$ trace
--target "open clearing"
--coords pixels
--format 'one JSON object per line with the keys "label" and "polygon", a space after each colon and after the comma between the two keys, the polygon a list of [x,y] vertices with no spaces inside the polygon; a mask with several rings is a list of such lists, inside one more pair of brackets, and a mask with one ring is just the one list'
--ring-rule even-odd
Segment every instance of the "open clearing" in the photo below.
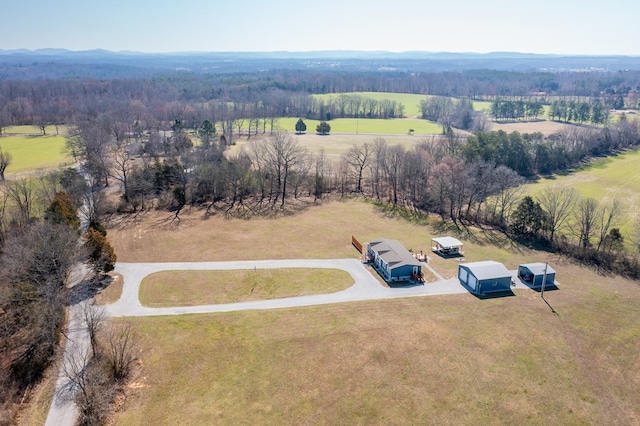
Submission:
{"label": "open clearing", "polygon": [[[431,121],[419,119],[407,118],[383,119],[343,118],[339,118],[327,122],[331,127],[331,134],[336,133],[350,133],[354,135],[364,134],[391,135],[408,135],[411,128],[415,131],[412,133],[416,136],[442,133],[442,126]],[[295,132],[295,125],[299,118],[281,118],[278,122],[278,127],[291,132]],[[307,127],[306,134],[315,133],[319,120],[303,119]]]}
{"label": "open clearing", "polygon": [[351,96],[356,95],[365,98],[370,98],[379,101],[386,100],[395,101],[403,104],[405,108],[404,115],[408,117],[420,117],[421,113],[419,105],[421,100],[429,98],[427,95],[400,93],[378,92],[348,92],[344,93],[319,94],[313,95],[314,98],[321,99],[328,103],[331,99],[335,100],[342,95]]}
{"label": "open clearing", "polygon": [[140,301],[144,306],[155,307],[186,306],[229,303],[282,298],[316,294],[333,293],[347,288],[354,284],[352,277],[346,272],[337,270],[297,269],[289,270],[285,269],[267,270],[255,270],[223,271],[170,271],[154,273],[143,280],[140,289]]}
{"label": "open clearing", "polygon": [[[313,95],[315,98],[324,99],[326,103],[329,99],[335,99],[342,95],[358,95],[362,97],[371,98],[378,101],[387,100],[399,102],[403,104],[405,108],[404,115],[408,117],[421,117],[420,102],[433,96],[431,95],[414,94],[402,93],[376,92],[347,92],[345,93],[335,93],[329,94]],[[489,113],[491,108],[492,102],[486,101],[472,101],[473,107],[474,110]],[[452,100],[456,100],[456,98],[451,98]]]}
{"label": "open clearing", "polygon": [[[328,202],[318,205],[311,204],[298,214],[275,219],[267,218],[254,218],[250,220],[227,218],[220,214],[204,219],[204,211],[199,209],[186,210],[178,227],[169,226],[167,221],[172,215],[168,212],[149,211],[123,218],[123,222],[111,224],[108,235],[121,262],[182,262],[273,259],[310,259],[354,258],[359,254],[351,244],[351,234],[363,243],[378,238],[393,238],[398,240],[407,248],[417,252],[430,252],[431,238],[444,235],[452,231],[443,230],[436,233],[422,222],[413,223],[380,211],[371,203],[349,200]],[[471,238],[457,235],[464,240],[468,261],[485,260],[489,256],[494,260],[505,262],[508,268],[515,269],[520,260],[514,258],[515,254],[530,255],[527,249],[512,246],[507,240],[500,240],[499,236],[485,236],[480,232]],[[454,278],[457,272],[457,261],[432,255],[430,265],[446,278]]]}
{"label": "open clearing", "polygon": [[[130,319],[140,339],[143,370],[115,423],[120,424],[484,424],[637,424],[640,418],[640,327],[639,284],[615,277],[605,277],[555,257],[495,240],[499,237],[473,230],[474,236],[453,234],[464,241],[467,260],[495,259],[514,269],[519,262],[549,260],[557,272],[560,289],[544,293],[558,315],[554,315],[536,292],[516,290],[514,297],[481,300],[468,294],[340,304],[292,309]],[[169,227],[161,221],[168,213],[145,213],[108,231],[121,261],[155,261],[356,257],[350,242],[351,233],[363,242],[380,237],[396,238],[413,251],[427,250],[430,237],[451,232],[434,230],[423,223],[410,223],[383,213],[371,204],[357,201],[331,202],[279,219],[238,220],[214,216],[204,220],[200,211],[192,210],[177,227]],[[458,262],[432,257],[431,266],[444,275],[454,275]]]}
{"label": "open clearing", "polygon": [[574,127],[576,125],[545,120],[538,120],[540,121],[520,122],[491,122],[491,130],[494,131],[502,130],[507,133],[511,133],[516,131],[520,133],[534,133],[539,132],[546,136],[560,132],[564,129]]}
{"label": "open clearing", "polygon": [[582,197],[591,197],[608,204],[615,198],[620,202],[624,210],[621,222],[619,226],[626,239],[635,230],[640,216],[640,194],[638,190],[640,186],[640,170],[638,166],[640,159],[640,150],[635,150],[608,157],[595,160],[588,165],[578,170],[570,172],[563,176],[555,176],[551,178],[544,178],[535,184],[527,185],[526,190],[534,195],[554,185],[565,186],[577,189]]}
{"label": "open clearing", "polygon": [[[300,145],[307,148],[311,153],[319,153],[322,149],[329,158],[336,159],[354,145],[359,145],[366,143],[372,144],[376,138],[382,138],[386,141],[388,145],[401,145],[408,149],[412,149],[421,142],[424,138],[430,136],[420,135],[388,135],[382,134],[376,135],[372,134],[332,133],[328,135],[321,136],[314,133],[309,133],[298,135],[291,133],[292,137],[296,138]],[[232,154],[248,144],[248,140],[244,137],[240,139],[236,139],[236,145],[230,147],[228,153]]]}
{"label": "open clearing", "polygon": [[6,168],[6,176],[9,178],[13,176],[42,171],[46,171],[72,165],[74,160],[63,151],[65,144],[65,137],[61,135],[49,135],[45,136],[33,135],[9,135],[0,137],[0,146],[4,152],[12,154],[12,163]]}

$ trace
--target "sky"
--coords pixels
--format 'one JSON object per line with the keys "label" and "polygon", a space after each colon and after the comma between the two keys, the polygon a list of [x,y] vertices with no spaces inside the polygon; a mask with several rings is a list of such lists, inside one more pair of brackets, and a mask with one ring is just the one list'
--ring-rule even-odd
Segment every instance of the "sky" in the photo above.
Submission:
{"label": "sky", "polygon": [[621,55],[640,56],[640,0],[539,0],[533,1],[511,0],[328,0],[314,1],[252,0],[5,0],[0,25],[0,49],[64,48],[71,50],[104,49],[114,51],[164,52],[299,51],[352,50],[403,52],[410,51],[483,53],[501,51],[555,54]]}

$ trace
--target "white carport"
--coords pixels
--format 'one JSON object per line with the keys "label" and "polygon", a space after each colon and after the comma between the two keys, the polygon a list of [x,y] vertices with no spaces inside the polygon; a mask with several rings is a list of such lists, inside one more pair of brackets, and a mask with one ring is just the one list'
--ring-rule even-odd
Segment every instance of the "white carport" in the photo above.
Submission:
{"label": "white carport", "polygon": [[432,251],[439,253],[446,256],[457,255],[463,254],[463,243],[455,238],[448,236],[445,237],[434,238],[430,241],[432,241]]}

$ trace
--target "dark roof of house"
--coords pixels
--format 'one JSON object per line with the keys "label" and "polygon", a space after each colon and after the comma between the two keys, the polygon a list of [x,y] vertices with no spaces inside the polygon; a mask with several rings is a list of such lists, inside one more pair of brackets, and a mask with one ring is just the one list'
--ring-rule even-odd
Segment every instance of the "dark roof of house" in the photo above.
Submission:
{"label": "dark roof of house", "polygon": [[[525,267],[533,274],[536,275],[544,275],[545,271],[545,263],[531,263],[527,264],[522,264],[518,266]],[[547,274],[555,274],[556,271],[549,265],[547,265]]]}
{"label": "dark roof of house", "polygon": [[379,257],[387,263],[389,264],[390,269],[397,267],[406,265],[421,266],[421,263],[415,259],[413,255],[396,240],[386,239],[380,239],[369,242],[369,245],[373,250],[377,252]]}
{"label": "dark roof of house", "polygon": [[465,267],[479,280],[498,278],[511,277],[512,275],[510,271],[501,263],[493,261],[482,261],[480,262],[465,263],[460,265]]}
{"label": "dark roof of house", "polygon": [[444,237],[435,238],[431,239],[438,244],[442,247],[448,248],[449,247],[458,247],[463,246],[463,243],[458,240],[455,238],[448,236]]}

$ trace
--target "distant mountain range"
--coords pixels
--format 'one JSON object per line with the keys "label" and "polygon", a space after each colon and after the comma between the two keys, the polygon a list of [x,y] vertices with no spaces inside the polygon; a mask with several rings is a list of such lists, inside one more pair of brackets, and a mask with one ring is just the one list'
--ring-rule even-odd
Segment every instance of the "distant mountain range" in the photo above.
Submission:
{"label": "distant mountain range", "polygon": [[101,49],[78,51],[50,48],[34,50],[0,50],[0,78],[13,78],[22,79],[72,77],[83,78],[111,78],[147,76],[177,72],[212,73],[247,72],[280,69],[354,72],[388,73],[460,71],[472,69],[485,69],[519,71],[543,71],[552,72],[575,71],[582,72],[640,70],[640,56],[599,56],[536,54],[513,52],[467,53],[411,51],[407,52],[365,51],[253,52],[185,52],[149,53],[126,51],[115,52]]}

